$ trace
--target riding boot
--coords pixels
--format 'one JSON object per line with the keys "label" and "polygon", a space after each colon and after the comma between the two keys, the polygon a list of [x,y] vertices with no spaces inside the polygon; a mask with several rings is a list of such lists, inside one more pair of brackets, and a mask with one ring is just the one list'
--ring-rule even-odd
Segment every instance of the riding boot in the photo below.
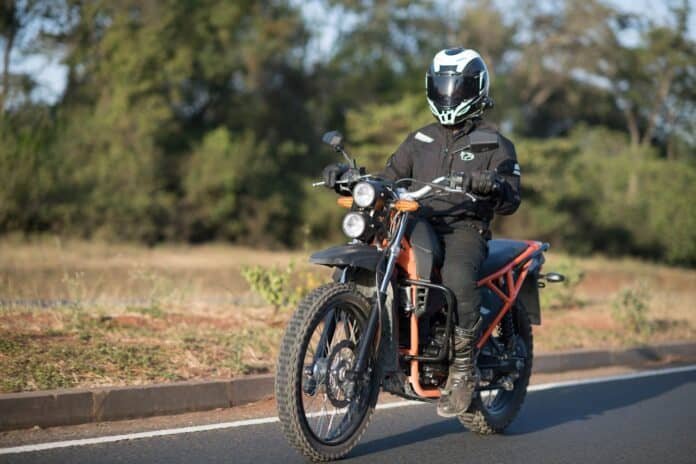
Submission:
{"label": "riding boot", "polygon": [[475,388],[478,382],[475,363],[477,354],[475,346],[481,324],[481,318],[472,328],[466,329],[456,326],[454,330],[454,357],[450,366],[448,379],[438,403],[437,414],[443,417],[453,417],[463,414],[470,405]]}

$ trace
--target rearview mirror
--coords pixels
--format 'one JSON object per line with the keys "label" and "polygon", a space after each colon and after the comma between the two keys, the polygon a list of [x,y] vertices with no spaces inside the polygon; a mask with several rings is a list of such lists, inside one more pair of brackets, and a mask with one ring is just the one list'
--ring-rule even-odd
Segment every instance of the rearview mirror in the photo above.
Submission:
{"label": "rearview mirror", "polygon": [[336,131],[331,131],[325,133],[322,138],[322,141],[335,149],[339,150],[343,143],[343,136],[340,132]]}

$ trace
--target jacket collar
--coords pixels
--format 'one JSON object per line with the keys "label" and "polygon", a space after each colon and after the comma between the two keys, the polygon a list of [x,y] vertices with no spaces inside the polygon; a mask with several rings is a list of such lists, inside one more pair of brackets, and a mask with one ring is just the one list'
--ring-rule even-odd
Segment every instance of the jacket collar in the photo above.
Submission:
{"label": "jacket collar", "polygon": [[475,130],[482,122],[482,118],[472,118],[466,120],[458,125],[449,127],[447,126],[439,125],[441,132],[443,133],[447,140],[456,140],[464,136],[469,134]]}

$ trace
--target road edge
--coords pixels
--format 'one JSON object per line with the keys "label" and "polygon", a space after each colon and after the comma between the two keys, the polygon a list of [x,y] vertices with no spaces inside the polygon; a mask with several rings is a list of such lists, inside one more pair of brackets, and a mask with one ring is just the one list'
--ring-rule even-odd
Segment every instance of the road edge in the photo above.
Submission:
{"label": "road edge", "polygon": [[[126,419],[130,419],[233,407],[272,397],[274,376],[269,374],[240,377],[226,380],[192,381],[137,386],[82,389],[67,389],[5,394],[0,394],[0,431],[26,428],[36,426],[44,427]],[[696,342],[672,342],[656,345],[649,345],[617,350],[577,350],[537,355],[534,360],[534,373],[553,373],[616,366],[638,366],[669,361],[696,361]]]}

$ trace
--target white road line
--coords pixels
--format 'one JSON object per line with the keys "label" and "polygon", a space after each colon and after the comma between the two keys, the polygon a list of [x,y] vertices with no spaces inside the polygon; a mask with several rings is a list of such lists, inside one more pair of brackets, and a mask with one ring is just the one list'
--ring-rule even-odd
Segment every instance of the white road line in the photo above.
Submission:
{"label": "white road line", "polygon": [[[121,441],[209,431],[274,423],[279,421],[278,417],[260,418],[212,424],[151,431],[63,441],[4,448],[0,448],[0,455],[32,452],[69,447],[111,443]],[[529,386],[528,391],[533,392],[576,386],[586,385],[623,380],[627,380],[687,372],[696,371],[696,365],[644,371],[620,375],[596,378],[549,383]],[[422,404],[422,402],[405,400],[376,405],[378,409],[389,409]]]}
{"label": "white road line", "polygon": [[547,390],[566,387],[587,385],[614,381],[635,379],[656,376],[695,371],[696,365],[688,365],[679,367],[651,370],[611,376],[585,379],[546,383],[544,384],[532,385],[528,387],[528,392],[542,391]]}

